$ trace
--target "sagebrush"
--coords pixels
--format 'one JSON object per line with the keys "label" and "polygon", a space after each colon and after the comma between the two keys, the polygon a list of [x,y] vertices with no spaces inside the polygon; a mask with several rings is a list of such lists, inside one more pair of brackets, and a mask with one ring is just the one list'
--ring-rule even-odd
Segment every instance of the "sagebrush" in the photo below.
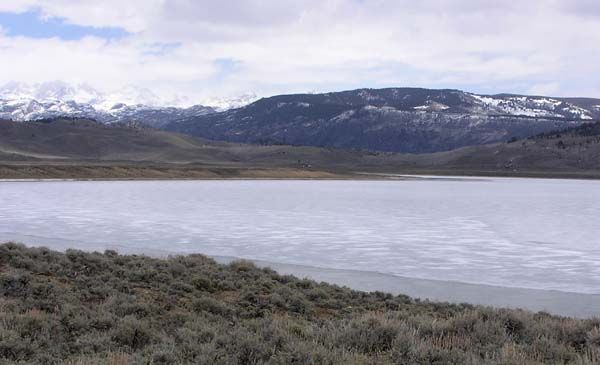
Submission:
{"label": "sagebrush", "polygon": [[200,254],[159,259],[133,255],[124,256],[112,251],[89,253],[73,250],[61,253],[44,248],[28,248],[19,244],[0,244],[0,364],[11,364],[357,364],[600,364],[600,319],[580,320],[524,311],[429,302],[377,292],[368,293],[278,274],[270,269],[258,268],[245,261],[222,265]]}

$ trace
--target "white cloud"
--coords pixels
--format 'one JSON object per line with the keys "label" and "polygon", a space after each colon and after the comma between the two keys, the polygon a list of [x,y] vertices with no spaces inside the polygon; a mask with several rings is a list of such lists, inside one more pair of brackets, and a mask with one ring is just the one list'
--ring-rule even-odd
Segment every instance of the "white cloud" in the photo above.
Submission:
{"label": "white cloud", "polygon": [[557,82],[548,82],[550,83],[546,83],[536,84],[531,87],[528,92],[529,93],[533,95],[547,95],[551,96],[560,91],[560,84]]}
{"label": "white cloud", "polygon": [[35,0],[3,0],[0,4],[0,12],[11,12],[18,13],[23,12],[31,8],[36,5],[37,1]]}
{"label": "white cloud", "polygon": [[13,80],[28,82],[59,80],[71,82],[86,82],[102,88],[111,88],[116,85],[129,84],[138,84],[149,85],[166,81],[177,82],[206,78],[214,73],[214,67],[210,61],[198,55],[192,60],[184,53],[177,51],[164,55],[145,54],[148,47],[131,39],[120,41],[111,41],[90,37],[75,41],[65,41],[57,38],[47,39],[34,39],[0,36],[0,48],[2,52],[0,59],[0,69],[10,71],[2,74],[2,82]]}
{"label": "white cloud", "polygon": [[[0,83],[12,80],[36,81],[61,80],[87,81],[96,86],[112,87],[116,85],[134,83],[164,94],[175,92],[201,96],[218,95],[254,90],[261,94],[285,91],[322,90],[347,86],[390,86],[465,87],[473,90],[484,89],[496,92],[577,93],[597,89],[600,79],[600,17],[589,16],[599,9],[596,1],[576,0],[532,0],[528,2],[460,0],[426,0],[417,2],[405,0],[301,0],[290,2],[275,0],[233,1],[153,0],[107,1],[28,0],[2,2],[0,10],[19,11],[36,8],[48,17],[60,17],[73,24],[98,27],[109,26],[122,28],[133,34],[123,39],[109,42],[96,38],[68,41],[57,39],[34,40],[0,35],[0,67],[11,72],[0,73]],[[232,59],[238,66],[233,70],[221,70],[215,60]],[[153,48],[156,43],[174,43],[179,45],[158,52]]]}

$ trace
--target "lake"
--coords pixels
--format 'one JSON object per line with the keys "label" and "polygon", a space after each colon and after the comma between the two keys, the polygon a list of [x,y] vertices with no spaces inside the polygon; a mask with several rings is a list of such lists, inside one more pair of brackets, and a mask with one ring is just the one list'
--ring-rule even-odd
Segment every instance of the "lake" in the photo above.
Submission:
{"label": "lake", "polygon": [[16,240],[32,245],[45,245],[54,249],[76,248],[88,250],[116,249],[121,252],[162,253],[202,253],[215,256],[231,256],[287,264],[378,273],[413,278],[594,294],[600,294],[600,182],[579,180],[478,178],[474,179],[436,179],[385,181],[106,181],[0,182],[0,241]]}

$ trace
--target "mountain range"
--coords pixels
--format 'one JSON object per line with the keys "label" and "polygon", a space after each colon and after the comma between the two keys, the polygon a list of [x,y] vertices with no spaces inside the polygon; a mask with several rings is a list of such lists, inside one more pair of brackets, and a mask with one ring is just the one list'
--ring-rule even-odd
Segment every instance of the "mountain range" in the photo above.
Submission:
{"label": "mountain range", "polygon": [[363,89],[331,93],[279,95],[257,100],[255,94],[247,94],[235,99],[213,99],[213,106],[195,105],[184,107],[174,105],[178,101],[163,102],[149,90],[132,87],[125,88],[115,93],[102,93],[85,84],[73,86],[60,82],[30,85],[12,83],[0,88],[0,118],[15,121],[24,121],[63,117],[91,119],[106,124],[140,125],[215,140],[267,145],[292,145],[394,152],[425,153],[448,151],[467,146],[509,141],[600,120],[600,99],[582,98],[563,98],[506,94],[484,95],[449,89],[440,90],[413,88]]}

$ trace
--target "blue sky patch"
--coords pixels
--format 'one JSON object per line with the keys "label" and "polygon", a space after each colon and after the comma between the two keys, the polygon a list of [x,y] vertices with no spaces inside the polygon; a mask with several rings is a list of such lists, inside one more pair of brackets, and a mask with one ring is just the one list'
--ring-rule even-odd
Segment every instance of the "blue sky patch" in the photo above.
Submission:
{"label": "blue sky patch", "polygon": [[56,37],[66,40],[77,40],[88,36],[92,36],[109,39],[121,38],[130,34],[122,28],[110,27],[104,27],[100,28],[67,24],[64,19],[58,18],[54,18],[44,19],[39,12],[34,11],[19,13],[20,14],[0,12],[0,26],[8,36],[20,36],[32,38],[51,38]]}

